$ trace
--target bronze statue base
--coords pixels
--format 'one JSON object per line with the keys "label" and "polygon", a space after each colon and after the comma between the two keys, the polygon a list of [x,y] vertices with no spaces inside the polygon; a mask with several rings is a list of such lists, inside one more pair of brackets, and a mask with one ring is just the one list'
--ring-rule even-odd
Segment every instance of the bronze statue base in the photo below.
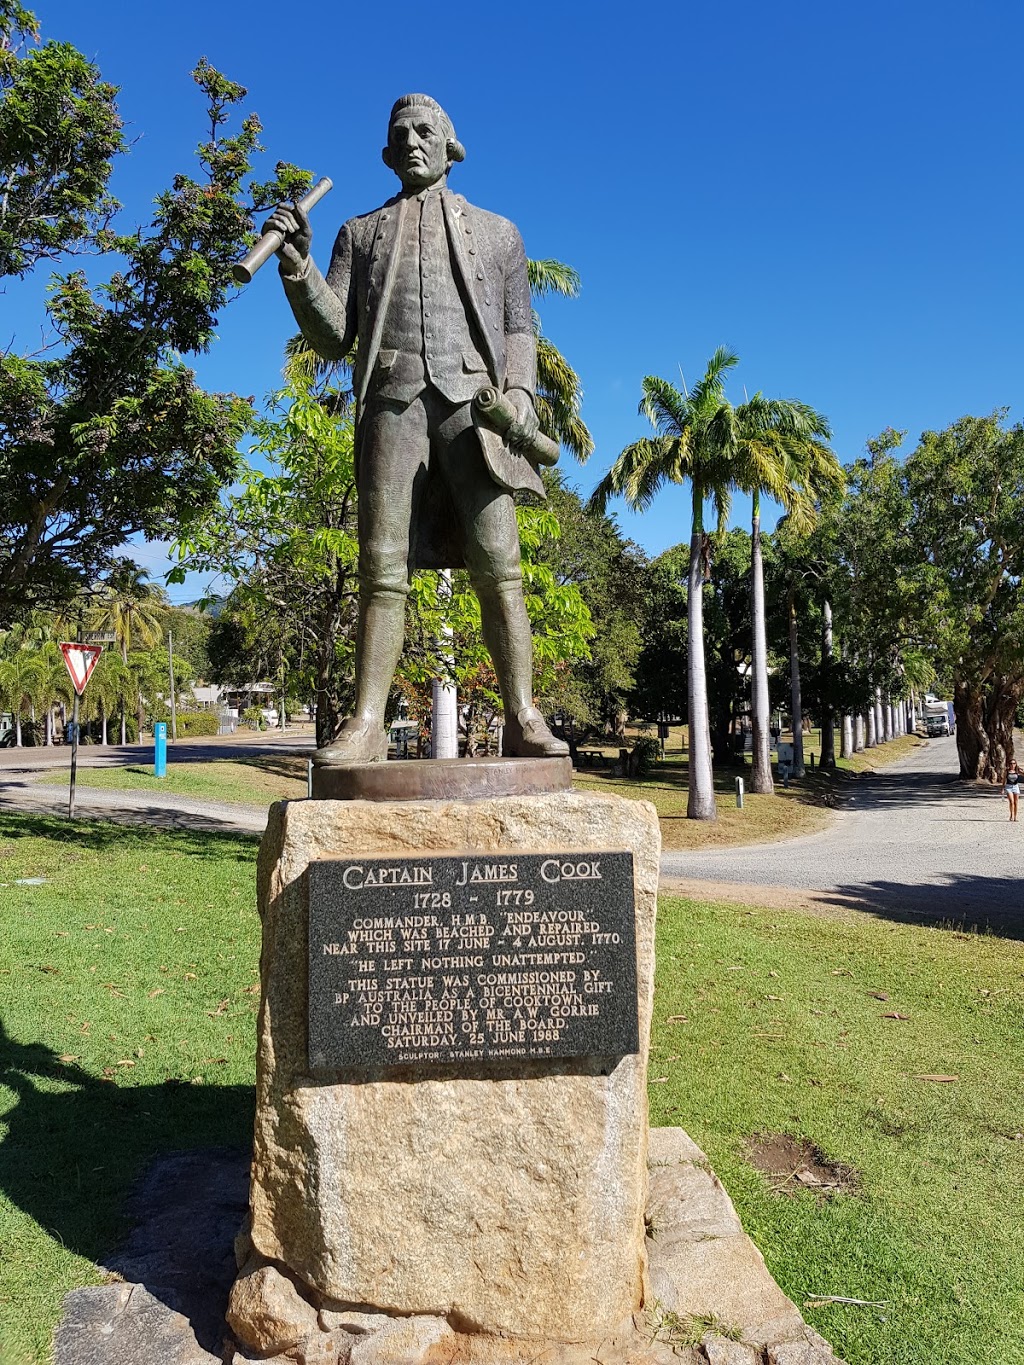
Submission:
{"label": "bronze statue base", "polygon": [[472,759],[391,761],[347,766],[313,766],[312,797],[316,800],[414,801],[420,800],[465,801],[498,797],[536,795],[571,790],[572,767],[570,758],[481,757]]}

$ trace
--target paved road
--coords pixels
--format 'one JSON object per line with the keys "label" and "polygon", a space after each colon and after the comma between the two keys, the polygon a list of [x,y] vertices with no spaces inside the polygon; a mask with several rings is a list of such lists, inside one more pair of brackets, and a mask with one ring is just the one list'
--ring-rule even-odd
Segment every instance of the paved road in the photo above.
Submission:
{"label": "paved road", "polygon": [[793,888],[888,915],[922,917],[938,922],[961,922],[1024,931],[1024,816],[1016,826],[1007,822],[1007,805],[998,788],[979,788],[958,783],[955,738],[929,740],[901,760],[861,780],[832,826],[822,832],[775,844],[664,854],[662,876],[682,881]]}

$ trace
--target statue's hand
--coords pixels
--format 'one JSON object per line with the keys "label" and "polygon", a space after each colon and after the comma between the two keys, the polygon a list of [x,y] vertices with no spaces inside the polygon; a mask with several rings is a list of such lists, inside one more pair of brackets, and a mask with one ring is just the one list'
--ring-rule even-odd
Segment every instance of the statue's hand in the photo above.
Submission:
{"label": "statue's hand", "polygon": [[523,389],[516,388],[508,391],[506,396],[516,410],[516,421],[509,434],[510,442],[513,446],[529,445],[539,431],[539,421],[531,394]]}
{"label": "statue's hand", "polygon": [[296,205],[280,205],[272,214],[262,228],[263,233],[274,231],[280,234],[284,240],[276,254],[286,273],[296,275],[304,273],[309,256],[312,237],[312,231],[307,213]]}

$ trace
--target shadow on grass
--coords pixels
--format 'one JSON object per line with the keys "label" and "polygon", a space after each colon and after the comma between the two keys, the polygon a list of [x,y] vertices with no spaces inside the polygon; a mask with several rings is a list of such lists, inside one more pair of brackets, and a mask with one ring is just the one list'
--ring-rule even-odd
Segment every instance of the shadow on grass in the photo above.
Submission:
{"label": "shadow on grass", "polygon": [[251,767],[262,773],[294,780],[306,780],[308,762],[312,756],[310,752],[298,753],[265,754],[245,757],[237,760],[242,766]]}
{"label": "shadow on grass", "polygon": [[214,1146],[243,1151],[234,1163],[242,1173],[243,1194],[231,1193],[238,1207],[236,1227],[244,1212],[245,1150],[251,1142],[254,1112],[254,1088],[246,1086],[204,1086],[182,1083],[135,1087],[99,1080],[40,1044],[13,1041],[0,1022],[0,1084],[14,1092],[16,1103],[3,1117],[7,1130],[0,1144],[0,1186],[7,1198],[65,1247],[91,1260],[118,1269],[111,1253],[127,1232],[126,1203],[132,1187],[148,1163],[158,1154],[174,1150]]}
{"label": "shadow on grass", "polygon": [[114,811],[105,819],[71,821],[53,816],[0,812],[0,839],[8,840],[35,837],[56,841],[69,847],[96,850],[122,850],[133,837],[143,847],[157,839],[166,850],[192,857],[221,861],[232,856],[239,862],[251,862],[255,857],[259,835],[233,829],[222,831],[210,827],[210,817],[191,817],[186,812],[173,811],[175,823],[172,827],[162,823],[168,818],[169,811],[140,809]]}
{"label": "shadow on grass", "polygon": [[1024,940],[1024,896],[1019,878],[963,874],[938,884],[912,885],[894,880],[879,880],[836,887],[815,895],[822,902],[873,914],[886,919],[962,932],[979,932],[1012,939]]}

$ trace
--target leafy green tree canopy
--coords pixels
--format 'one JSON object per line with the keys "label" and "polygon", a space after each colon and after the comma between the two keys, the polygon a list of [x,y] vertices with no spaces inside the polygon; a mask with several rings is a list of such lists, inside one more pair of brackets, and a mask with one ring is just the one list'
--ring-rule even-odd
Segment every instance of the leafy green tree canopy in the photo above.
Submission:
{"label": "leafy green tree canopy", "polygon": [[0,0],[0,180],[10,187],[0,225],[0,274],[22,274],[39,261],[87,247],[98,249],[105,277],[93,283],[82,269],[54,275],[47,307],[52,342],[40,356],[8,350],[0,362],[0,625],[40,605],[56,604],[105,574],[128,536],[164,537],[213,501],[236,467],[236,444],[251,418],[251,403],[233,394],[206,393],[181,357],[206,351],[231,288],[230,265],[252,240],[252,208],[289,196],[310,179],[292,166],[279,165],[274,181],[257,185],[250,175],[261,125],[252,113],[231,133],[225,128],[247,92],[201,59],[192,75],[207,101],[208,132],[198,149],[200,176],[179,175],[156,199],[152,222],[131,231],[115,231],[106,223],[115,206],[106,189],[111,159],[125,150],[112,88],[71,47],[55,43],[26,52],[15,43],[35,33],[35,19],[10,0]]}

